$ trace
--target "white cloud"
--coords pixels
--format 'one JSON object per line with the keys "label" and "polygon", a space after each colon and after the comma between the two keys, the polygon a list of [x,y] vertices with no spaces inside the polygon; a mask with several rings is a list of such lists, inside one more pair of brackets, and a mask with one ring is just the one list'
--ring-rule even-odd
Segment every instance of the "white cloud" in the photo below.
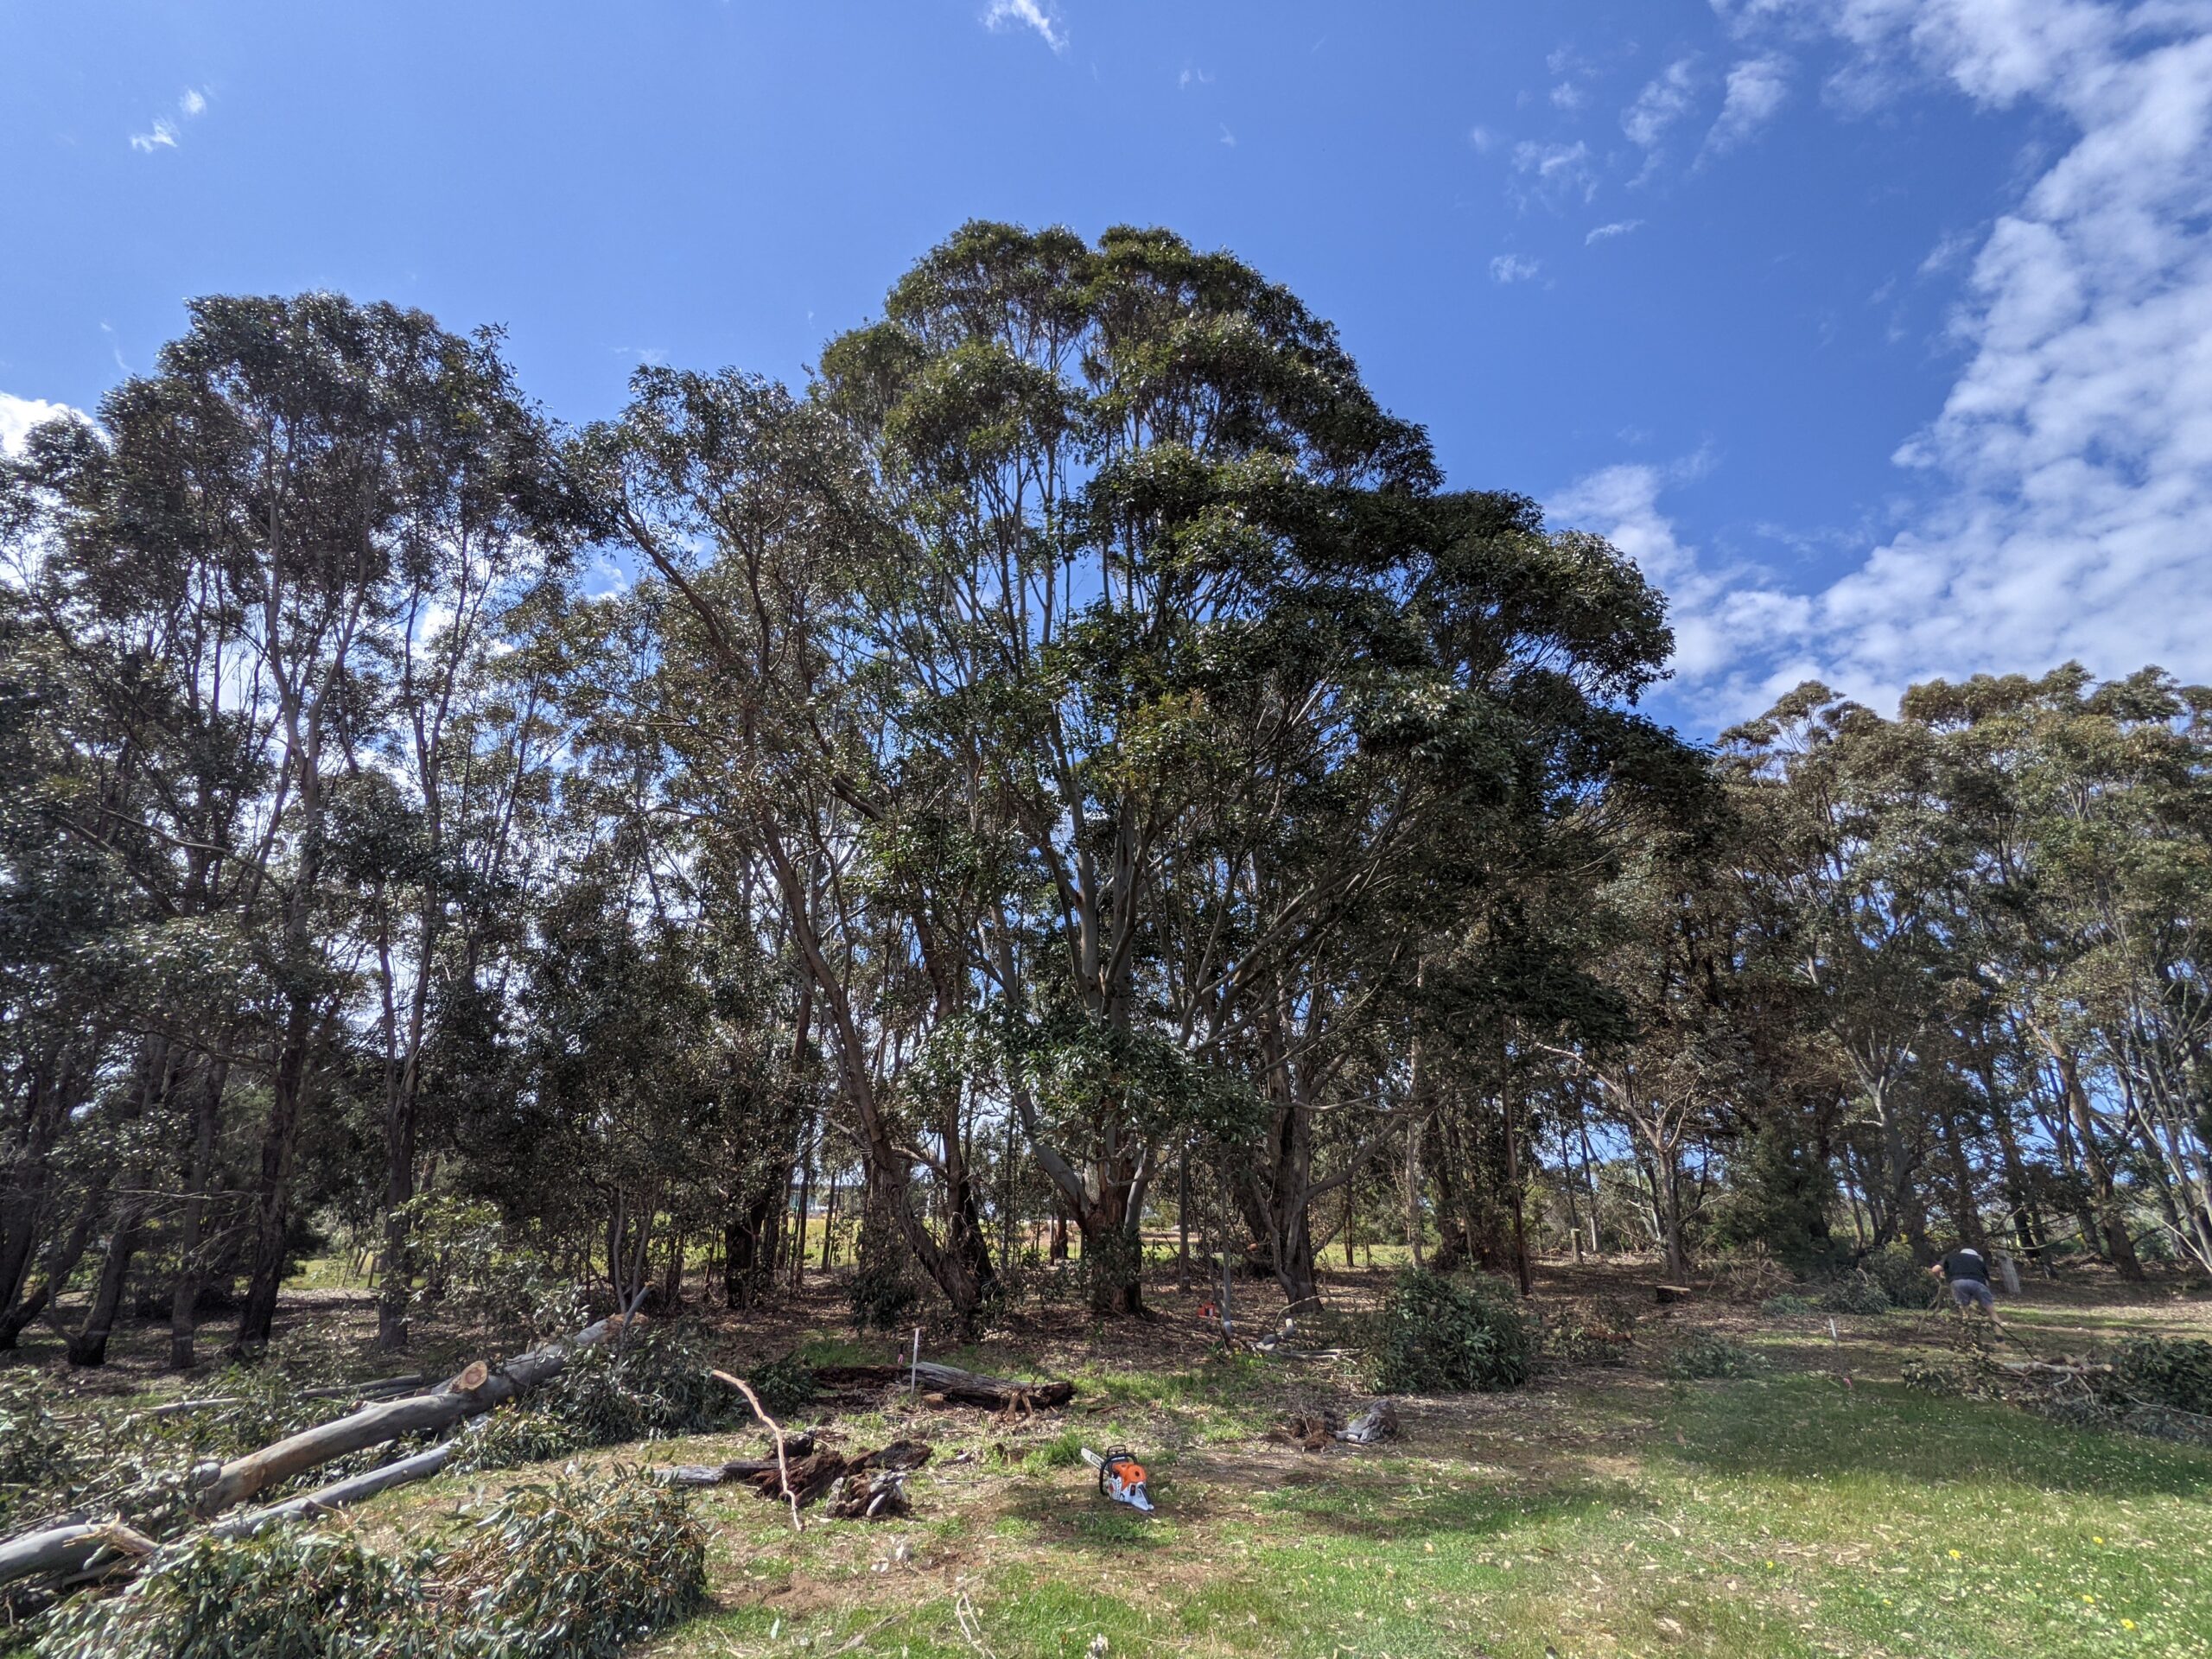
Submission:
{"label": "white cloud", "polygon": [[1237,143],[1236,136],[1224,124],[1220,124],[1219,143],[1225,147],[1235,148]]}
{"label": "white cloud", "polygon": [[1065,52],[1068,39],[1050,12],[1036,0],[992,0],[982,19],[988,27],[996,30],[1010,24],[1033,29],[1055,53]]}
{"label": "white cloud", "polygon": [[1840,34],[1879,75],[1931,74],[1986,107],[2033,101],[2071,125],[2072,143],[1980,238],[1954,328],[1967,359],[1939,415],[1894,455],[1929,486],[1926,502],[1837,580],[1799,593],[1763,570],[1717,567],[1679,543],[1656,503],[1670,479],[1649,468],[1612,467],[1574,484],[1554,505],[1562,517],[1614,533],[1675,595],[1683,694],[1719,717],[1751,712],[1774,690],[1812,674],[1866,699],[1885,702],[1914,680],[1984,671],[2039,671],[2070,658],[2111,676],[2153,662],[2188,678],[2212,678],[2212,633],[2202,624],[2212,564],[2212,8],[2170,5],[2125,12],[2088,0],[1834,0],[1795,10]]}
{"label": "white cloud", "polygon": [[[148,131],[130,135],[128,141],[133,149],[144,154],[152,154],[161,149],[176,148],[181,137],[178,122],[163,114],[154,118]],[[187,88],[178,100],[177,108],[182,118],[188,120],[200,116],[207,108],[207,98],[201,89]]]}
{"label": "white cloud", "polygon": [[1469,143],[1478,154],[1487,154],[1501,141],[1499,137],[1481,125],[1477,125],[1470,129]]}
{"label": "white cloud", "polygon": [[1666,468],[1638,464],[1612,466],[1578,480],[1546,505],[1552,520],[1601,533],[1666,592],[1676,644],[1672,664],[1681,693],[1697,710],[1723,718],[1764,703],[1809,674],[1809,660],[1784,654],[1768,660],[1747,657],[1745,640],[1802,639],[1808,632],[1811,599],[1779,592],[1764,572],[1751,567],[1716,565],[1679,541],[1672,521],[1659,511],[1659,497],[1669,486],[1691,481],[1706,469],[1701,457]]}
{"label": "white cloud", "polygon": [[1541,260],[1511,254],[1503,254],[1491,258],[1489,268],[1492,280],[1502,284],[1510,284],[1532,279],[1541,271]]}
{"label": "white cloud", "polygon": [[66,404],[0,392],[0,454],[19,454],[24,440],[33,427],[63,416],[84,419],[81,412]]}
{"label": "white cloud", "polygon": [[1640,218],[1605,224],[1593,228],[1586,236],[1586,246],[1631,233],[1646,222]]}
{"label": "white cloud", "polygon": [[1194,85],[1202,86],[1212,84],[1217,77],[1202,68],[1186,67],[1180,71],[1178,82],[1179,90],[1186,90]]}
{"label": "white cloud", "polygon": [[1549,94],[1550,102],[1555,108],[1570,114],[1580,110],[1587,103],[1587,93],[1573,82],[1568,81],[1554,86]]}
{"label": "white cloud", "polygon": [[1658,146],[1669,129],[1692,107],[1695,83],[1694,58],[1684,57],[1671,63],[1659,77],[1649,82],[1621,117],[1621,128],[1632,143],[1647,150]]}
{"label": "white cloud", "polygon": [[1533,194],[1554,207],[1574,196],[1588,201],[1596,193],[1597,181],[1588,145],[1580,141],[1573,144],[1547,144],[1523,140],[1514,147],[1515,172],[1528,181]]}
{"label": "white cloud", "polygon": [[1788,98],[1791,65],[1789,59],[1778,54],[1769,54],[1737,62],[1727,73],[1723,108],[1705,143],[1708,153],[1722,153],[1745,141],[1775,116]]}

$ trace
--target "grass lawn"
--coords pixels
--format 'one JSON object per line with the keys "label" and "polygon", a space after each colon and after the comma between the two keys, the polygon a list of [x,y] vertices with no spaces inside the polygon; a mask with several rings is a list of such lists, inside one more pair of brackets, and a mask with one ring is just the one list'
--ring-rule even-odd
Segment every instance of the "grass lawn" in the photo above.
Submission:
{"label": "grass lawn", "polygon": [[[1706,1306],[1644,1318],[1628,1367],[1557,1372],[1518,1394],[1404,1402],[1404,1437],[1392,1446],[1306,1453],[1263,1436],[1293,1407],[1356,1398],[1356,1376],[1280,1361],[1208,1359],[1185,1313],[1170,1313],[1131,1355],[1109,1327],[944,1355],[978,1368],[1077,1374],[1076,1407],[1010,1429],[978,1413],[886,1405],[827,1419],[854,1446],[917,1433],[938,1449],[912,1484],[913,1519],[880,1525],[817,1522],[795,1536],[784,1510],[728,1488],[698,1494],[710,1531],[710,1610],[635,1650],[653,1659],[773,1655],[1030,1656],[1123,1655],[1414,1656],[2169,1655],[2212,1655],[2212,1450],[2047,1422],[2007,1407],[1914,1395],[1895,1380],[1901,1359],[1949,1340],[1942,1323],[1911,1317],[1764,1319],[1743,1307]],[[2010,1313],[2028,1351],[2073,1351],[2139,1330],[2202,1333],[2203,1302],[2057,1300],[2034,1291]],[[1663,1376],[1664,1352],[1691,1332],[1716,1329],[1762,1351],[1770,1369],[1754,1378],[1684,1383]],[[1153,1471],[1160,1512],[1147,1520],[1097,1497],[1077,1446],[1132,1445]],[[357,1524],[415,1536],[467,1494],[459,1480],[392,1494]],[[620,1450],[599,1460],[661,1462],[754,1452],[757,1436],[723,1435]],[[823,1356],[849,1357],[856,1344],[821,1338]]]}

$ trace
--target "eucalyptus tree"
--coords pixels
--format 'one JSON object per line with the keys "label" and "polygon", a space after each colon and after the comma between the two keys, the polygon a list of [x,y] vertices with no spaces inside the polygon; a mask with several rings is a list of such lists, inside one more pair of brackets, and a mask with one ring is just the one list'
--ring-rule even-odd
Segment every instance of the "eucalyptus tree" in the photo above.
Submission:
{"label": "eucalyptus tree", "polygon": [[1769,940],[1818,997],[1821,1020],[1844,1067],[1850,1094],[1872,1132],[1875,1178],[1867,1186],[1878,1243],[1900,1235],[1918,1252],[1928,1248],[1923,1172],[1934,1146],[1934,1131],[1923,1108],[1923,1052],[1942,1039],[1947,983],[1962,972],[1947,899],[1957,851],[1929,752],[1917,732],[1808,681],[1762,716],[1723,735],[1723,761],[1753,834],[1745,874],[1781,913],[1768,929]]}
{"label": "eucalyptus tree", "polygon": [[[47,620],[60,637],[105,642],[111,659],[152,686],[134,695],[120,674],[103,682],[141,721],[131,741],[164,759],[143,801],[116,808],[107,841],[162,920],[227,933],[249,971],[234,1005],[199,1030],[186,1231],[207,1206],[207,1151],[232,1070],[242,1058],[268,1083],[251,1189],[250,1287],[238,1341],[247,1351],[265,1342],[284,1263],[293,1171],[303,1120],[323,1096],[361,959],[435,951],[436,884],[412,908],[419,936],[373,946],[353,930],[331,848],[348,786],[384,830],[360,837],[397,851],[429,815],[433,865],[442,849],[442,738],[455,676],[502,571],[543,557],[555,473],[547,431],[519,400],[492,338],[451,335],[423,314],[312,293],[291,298],[211,298],[190,303],[188,332],[162,349],[155,374],[126,381],[102,401],[99,423],[33,450],[35,521],[25,535],[41,557]],[[385,1136],[393,1168],[407,1162],[419,1078],[416,990],[394,1008]],[[385,792],[365,772],[388,759],[407,761],[414,788]],[[384,722],[397,708],[411,740],[387,747]]]}
{"label": "eucalyptus tree", "polygon": [[2017,675],[1913,688],[1905,712],[1939,734],[1960,779],[1952,792],[1973,823],[1980,849],[1974,895],[1980,972],[2035,1063],[2023,1069],[2031,1099],[2038,1086],[2052,1101],[2049,1133],[2062,1154],[2078,1160],[2103,1249],[2125,1276],[2140,1278],[2123,1173],[2132,1168],[2181,1250],[2212,1269],[2212,1192],[2203,1057],[2212,1023],[2198,944],[2212,888],[2206,740],[2212,692],[2180,686],[2155,668],[2101,684],[2072,664],[2034,681]]}
{"label": "eucalyptus tree", "polygon": [[[960,939],[941,942],[935,891],[901,874],[908,827],[928,838],[933,777],[905,764],[867,639],[868,593],[907,550],[879,505],[866,461],[850,432],[825,409],[753,376],[642,371],[623,419],[591,435],[588,448],[607,528],[636,551],[669,596],[658,610],[662,730],[673,761],[671,807],[713,829],[710,849],[732,888],[766,908],[810,988],[800,1025],[821,1024],[848,1128],[861,1151],[872,1205],[891,1217],[963,1323],[976,1320],[993,1293],[995,1272],[973,1199],[957,1103],[943,1089],[916,1103],[897,1077],[942,1014],[957,1007]],[[914,1178],[920,1166],[953,1198],[943,1233],[931,1231]],[[933,1147],[914,1118],[935,1109]]]}
{"label": "eucalyptus tree", "polygon": [[985,873],[963,962],[1001,1057],[994,1081],[1083,1232],[1101,1307],[1136,1310],[1135,1230],[1164,1158],[1189,1135],[1236,1139],[1240,1114],[1266,1128],[1249,1192],[1287,1292],[1311,1294],[1310,1207],[1384,1139],[1316,1180],[1310,1118],[1352,1061],[1389,976],[1411,973],[1416,955],[1381,927],[1388,893],[1407,886],[1440,836],[1491,835],[1470,808],[1512,798],[1507,812],[1541,813],[1541,790],[1516,789],[1544,744],[1574,720],[1544,704],[1633,690],[1665,652],[1657,604],[1628,567],[1588,542],[1544,537],[1524,502],[1444,498],[1424,435],[1379,408],[1329,326],[1243,263],[1157,230],[1114,228],[1091,245],[1070,232],[974,223],[934,250],[891,290],[882,321],[832,341],[821,359],[827,401],[865,435],[901,539],[869,593],[871,659],[891,686],[903,753],[954,791],[946,811]]}

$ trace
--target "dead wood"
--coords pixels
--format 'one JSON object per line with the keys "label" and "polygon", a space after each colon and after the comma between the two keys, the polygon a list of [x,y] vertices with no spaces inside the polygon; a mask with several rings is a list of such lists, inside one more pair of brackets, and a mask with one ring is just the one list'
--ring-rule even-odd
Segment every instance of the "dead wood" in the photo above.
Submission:
{"label": "dead wood", "polygon": [[944,1402],[1001,1411],[1011,1409],[1026,1411],[1064,1406],[1074,1396],[1075,1386],[1071,1380],[1025,1382],[973,1373],[930,1361],[911,1365],[833,1365],[813,1368],[817,1381],[832,1386],[906,1385],[911,1377],[932,1396],[941,1396]]}

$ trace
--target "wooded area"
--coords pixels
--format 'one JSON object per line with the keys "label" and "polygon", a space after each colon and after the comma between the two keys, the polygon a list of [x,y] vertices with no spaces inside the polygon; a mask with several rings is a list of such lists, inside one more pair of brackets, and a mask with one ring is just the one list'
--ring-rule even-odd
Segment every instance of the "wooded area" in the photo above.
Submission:
{"label": "wooded area", "polygon": [[1238,261],[1148,229],[1101,237],[970,224],[899,280],[878,321],[829,341],[810,385],[649,366],[607,421],[568,430],[532,406],[490,331],[457,336],[423,314],[326,295],[195,301],[188,331],[83,421],[39,427],[0,481],[0,1348],[44,1319],[87,1367],[134,1311],[168,1318],[173,1364],[192,1366],[201,1313],[235,1299],[242,1352],[265,1346],[287,1271],[340,1238],[375,1243],[383,1346],[476,1250],[658,1306],[704,1262],[732,1306],[771,1296],[805,1250],[855,1247],[855,1306],[930,1306],[972,1332],[1022,1277],[1070,1250],[1100,1312],[1138,1314],[1147,1234],[1203,1279],[1223,1255],[1309,1306],[1320,1251],[1377,1240],[1524,1277],[1531,1252],[1653,1250],[1673,1279],[1700,1252],[1762,1249],[1807,1271],[1951,1240],[2212,1273],[2212,1006],[2194,925],[2212,897],[2211,693],[2150,670],[2101,683],[2082,670],[1914,687],[1892,718],[1809,684],[1704,748],[1636,712],[1671,651],[1663,599],[1621,555],[1512,493],[1447,490],[1421,428],[1380,409],[1328,325]]}

